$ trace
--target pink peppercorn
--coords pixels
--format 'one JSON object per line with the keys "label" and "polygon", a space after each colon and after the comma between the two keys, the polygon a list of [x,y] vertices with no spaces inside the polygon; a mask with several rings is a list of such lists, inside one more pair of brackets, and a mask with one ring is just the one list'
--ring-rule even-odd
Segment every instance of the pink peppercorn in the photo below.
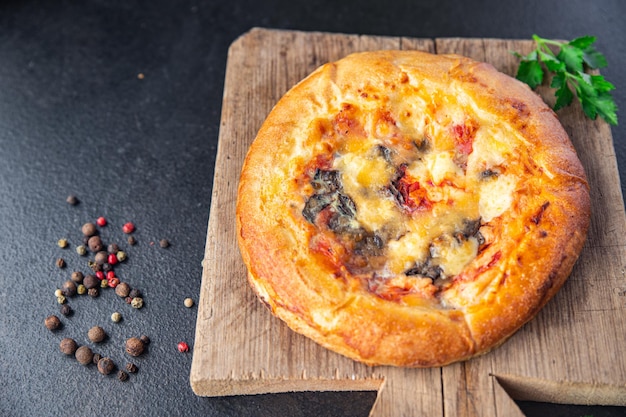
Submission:
{"label": "pink peppercorn", "polygon": [[185,342],[179,342],[177,347],[180,353],[181,352],[187,352],[189,351],[189,347],[187,343]]}
{"label": "pink peppercorn", "polygon": [[132,222],[128,222],[123,225],[122,230],[124,233],[129,234],[133,232],[134,232],[135,228],[134,224]]}
{"label": "pink peppercorn", "polygon": [[107,222],[107,220],[103,217],[98,217],[97,221],[96,219],[96,224],[101,227],[102,227],[106,226]]}
{"label": "pink peppercorn", "polygon": [[108,271],[106,274],[106,278],[109,279],[115,278],[115,272],[113,271]]}
{"label": "pink peppercorn", "polygon": [[120,282],[120,281],[117,277],[113,276],[112,278],[108,278],[108,286],[112,288],[118,287],[117,286]]}
{"label": "pink peppercorn", "polygon": [[105,275],[103,271],[97,271],[96,273],[95,271],[96,278],[100,279],[98,280],[103,280],[105,277]]}
{"label": "pink peppercorn", "polygon": [[118,263],[118,259],[116,255],[117,254],[112,253],[108,255],[107,261],[110,265],[114,265]]}

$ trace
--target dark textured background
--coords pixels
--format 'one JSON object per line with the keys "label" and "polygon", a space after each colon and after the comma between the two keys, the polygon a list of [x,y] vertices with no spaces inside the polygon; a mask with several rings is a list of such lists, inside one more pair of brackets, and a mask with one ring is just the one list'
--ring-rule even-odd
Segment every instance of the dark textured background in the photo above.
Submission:
{"label": "dark textured background", "polygon": [[[349,33],[418,37],[485,37],[528,38],[535,32],[544,37],[568,39],[587,34],[598,35],[598,48],[606,54],[610,66],[602,72],[617,86],[615,97],[620,108],[626,108],[626,58],[625,1],[388,1],[226,1],[29,1],[0,1],[0,416],[96,415],[107,416],[367,416],[375,393],[303,393],[223,398],[198,398],[191,391],[188,380],[192,354],[178,353],[175,344],[184,339],[193,349],[196,309],[182,307],[184,297],[198,298],[216,148],[227,50],[233,40],[254,26]],[[129,254],[129,260],[117,269],[119,276],[144,291],[146,307],[134,311],[108,289],[97,300],[79,296],[69,301],[75,313],[56,334],[44,329],[43,319],[59,309],[53,293],[75,268],[86,271],[86,261],[73,251],[80,238],[80,225],[101,215],[111,222],[101,233],[107,242],[119,241]],[[125,383],[100,375],[92,366],[84,368],[58,351],[58,341],[67,336],[86,344],[86,330],[97,323],[110,332],[108,341],[95,349],[123,366],[129,358],[122,352],[125,338],[146,333],[152,340],[148,353],[135,361],[141,369]],[[553,408],[529,402],[522,407],[531,415],[625,415],[619,409]],[[612,129],[623,181],[626,171],[626,146],[624,125]],[[119,227],[126,221],[136,222],[138,245],[129,248]],[[73,208],[64,202],[68,194],[76,194],[82,202]],[[63,251],[55,244],[60,237],[68,237],[72,248]],[[68,268],[60,271],[53,263],[60,255],[68,260]],[[116,325],[108,317],[116,309],[125,319]],[[166,250],[154,243],[165,237],[173,244]]]}

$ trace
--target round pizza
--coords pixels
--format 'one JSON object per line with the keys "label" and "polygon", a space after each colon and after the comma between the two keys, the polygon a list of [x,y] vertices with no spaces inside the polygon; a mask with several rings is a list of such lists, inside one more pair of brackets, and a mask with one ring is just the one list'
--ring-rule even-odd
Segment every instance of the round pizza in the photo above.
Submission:
{"label": "round pizza", "polygon": [[414,51],[380,51],[353,54],[322,66],[286,93],[265,120],[245,159],[239,183],[236,218],[239,245],[251,285],[262,302],[291,328],[329,349],[366,364],[411,367],[439,366],[473,357],[498,346],[538,312],[566,281],[585,242],[590,216],[589,190],[584,170],[569,139],[553,111],[525,85],[486,64],[456,55],[436,55]]}

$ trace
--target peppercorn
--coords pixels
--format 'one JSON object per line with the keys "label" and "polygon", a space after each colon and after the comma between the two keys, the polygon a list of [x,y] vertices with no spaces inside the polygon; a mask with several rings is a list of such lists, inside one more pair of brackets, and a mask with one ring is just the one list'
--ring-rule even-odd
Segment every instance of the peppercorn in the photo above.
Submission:
{"label": "peppercorn", "polygon": [[99,372],[104,375],[108,375],[109,374],[115,370],[115,365],[113,361],[109,358],[108,357],[104,357],[99,360],[97,366]]}
{"label": "peppercorn", "polygon": [[63,293],[61,289],[56,289],[54,293],[55,297],[59,297],[63,295]]}
{"label": "peppercorn", "polygon": [[115,288],[115,292],[119,297],[123,297],[124,298],[129,296],[130,291],[130,287],[127,283],[123,282],[118,284]]}
{"label": "peppercorn", "polygon": [[95,262],[100,265],[105,264],[103,263],[107,262],[108,253],[105,251],[101,251],[97,252],[94,258]]}
{"label": "peppercorn", "polygon": [[87,293],[87,290],[85,286],[86,285],[80,284],[77,287],[77,294],[81,295],[85,295],[83,294]]}
{"label": "peppercorn", "polygon": [[116,323],[121,321],[122,317],[122,315],[118,312],[113,312],[111,316],[111,320]]}
{"label": "peppercorn", "polygon": [[134,297],[133,299],[132,297],[131,305],[132,307],[138,309],[142,308],[144,303],[142,298],[140,297]]}
{"label": "peppercorn", "polygon": [[121,370],[119,370],[117,374],[117,376],[118,380],[123,382],[127,380],[129,376],[125,371]]}
{"label": "peppercorn", "polygon": [[120,281],[118,277],[113,276],[113,277],[108,279],[108,286],[112,288],[116,288]]}
{"label": "peppercorn", "polygon": [[146,345],[150,344],[150,338],[146,335],[141,335],[139,339]]}
{"label": "peppercorn", "polygon": [[88,295],[94,298],[98,297],[99,295],[99,290],[97,287],[95,288],[88,289]]}
{"label": "peppercorn", "polygon": [[115,276],[115,272],[113,271],[108,271],[106,274],[106,278],[109,279],[114,278]]}
{"label": "peppercorn", "polygon": [[127,254],[123,251],[119,251],[116,253],[116,257],[119,262],[124,262],[127,258]]}
{"label": "peppercorn", "polygon": [[132,298],[128,296],[129,297],[125,297],[125,300],[126,304],[131,304],[133,299]]}
{"label": "peppercorn", "polygon": [[88,330],[88,337],[91,341],[95,343],[99,343],[103,341],[106,337],[107,335],[105,331],[102,327],[98,326],[94,326]]}
{"label": "peppercorn", "polygon": [[107,288],[108,286],[108,280],[106,279],[102,279],[100,282],[100,287],[103,288]]}
{"label": "peppercorn", "polygon": [[191,308],[194,304],[194,303],[193,299],[190,298],[186,298],[184,301],[184,306],[188,308]]}
{"label": "peppercorn", "polygon": [[65,304],[67,300],[65,296],[63,295],[57,297],[57,303],[60,304]]}
{"label": "peppercorn", "polygon": [[84,276],[82,272],[78,271],[74,271],[71,275],[71,280],[76,283],[79,284],[83,282]]}
{"label": "peppercorn", "polygon": [[61,322],[59,318],[55,315],[51,315],[46,318],[44,322],[46,327],[47,328],[52,331],[56,330],[61,326]]}
{"label": "peppercorn", "polygon": [[95,253],[101,251],[103,247],[102,241],[100,237],[98,236],[91,236],[88,241],[88,246],[91,251]]}
{"label": "peppercorn", "polygon": [[107,260],[109,264],[114,265],[118,263],[118,260],[116,254],[112,254],[114,253],[110,254],[109,253]]}
{"label": "peppercorn", "polygon": [[115,254],[120,250],[119,246],[115,243],[110,243],[112,244],[109,244],[107,249],[109,253]]}
{"label": "peppercorn", "polygon": [[69,305],[67,304],[63,304],[60,308],[60,313],[65,316],[70,316],[73,312],[73,311]]}
{"label": "peppercorn", "polygon": [[185,342],[179,342],[177,346],[179,352],[187,352],[189,351],[189,347],[187,343]]}
{"label": "peppercorn", "polygon": [[67,248],[68,244],[68,243],[67,239],[63,238],[62,238],[58,240],[57,243],[60,248]]}
{"label": "peppercorn", "polygon": [[141,293],[138,289],[134,288],[129,292],[129,296],[132,298],[141,297]]}
{"label": "peppercorn", "polygon": [[106,218],[105,218],[101,216],[97,218],[96,223],[98,226],[102,227],[106,226],[107,222]]}
{"label": "peppercorn", "polygon": [[78,347],[76,341],[73,339],[69,338],[65,338],[61,340],[60,344],[60,348],[61,352],[67,355],[74,355]]}
{"label": "peppercorn", "polygon": [[93,356],[94,356],[92,350],[87,346],[82,346],[77,349],[75,353],[75,357],[77,360],[81,365],[87,365],[92,362]]}
{"label": "peppercorn", "polygon": [[76,205],[80,202],[79,201],[75,195],[70,195],[66,198],[66,202],[71,205]]}
{"label": "peppercorn", "polygon": [[135,227],[133,223],[131,222],[126,222],[122,227],[122,231],[127,234],[133,233],[135,229]]}
{"label": "peppercorn", "polygon": [[127,363],[126,366],[126,370],[130,373],[136,373],[138,370],[137,366],[133,363]]}
{"label": "peppercorn", "polygon": [[102,357],[101,354],[97,353],[94,353],[92,360],[93,364],[96,365],[97,365],[99,361]]}
{"label": "peppercorn", "polygon": [[61,288],[63,296],[70,297],[76,295],[76,285],[74,281],[69,280],[65,282],[64,283]]}
{"label": "peppercorn", "polygon": [[131,246],[136,244],[137,242],[134,236],[129,236],[127,239],[128,244],[131,245]]}
{"label": "peppercorn", "polygon": [[102,264],[101,269],[106,273],[107,273],[113,270],[113,266],[108,263],[104,262],[106,263]]}
{"label": "peppercorn", "polygon": [[96,271],[95,274],[96,278],[101,281],[104,279],[105,279],[105,275],[103,271]]}
{"label": "peppercorn", "polygon": [[76,247],[76,251],[79,256],[83,256],[87,254],[87,250],[85,246],[84,245],[80,245]]}
{"label": "peppercorn", "polygon": [[88,275],[84,277],[83,281],[83,285],[88,289],[96,288],[100,285],[99,280],[93,275]]}
{"label": "peppercorn", "polygon": [[170,242],[166,239],[161,239],[159,243],[160,247],[162,248],[166,248],[170,246]]}
{"label": "peppercorn", "polygon": [[135,357],[140,356],[144,351],[144,347],[145,349],[144,343],[138,338],[134,337],[127,339],[125,349],[128,354]]}
{"label": "peppercorn", "polygon": [[85,223],[82,227],[82,231],[83,235],[89,237],[93,236],[97,233],[97,229],[95,224],[94,224],[90,222],[89,223]]}
{"label": "peppercorn", "polygon": [[62,258],[58,258],[55,263],[58,268],[62,269],[66,267],[66,263],[64,259]]}

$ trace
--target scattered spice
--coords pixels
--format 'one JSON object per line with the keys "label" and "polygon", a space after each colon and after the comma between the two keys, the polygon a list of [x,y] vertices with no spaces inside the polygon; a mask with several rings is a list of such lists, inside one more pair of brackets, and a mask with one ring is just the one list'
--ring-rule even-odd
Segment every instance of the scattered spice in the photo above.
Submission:
{"label": "scattered spice", "polygon": [[138,289],[134,288],[130,290],[129,296],[132,298],[141,297],[141,293]]}
{"label": "scattered spice", "polygon": [[77,287],[77,294],[82,295],[86,294],[87,293],[87,289],[84,284],[79,284]]}
{"label": "scattered spice", "polygon": [[101,251],[103,248],[102,239],[98,236],[91,236],[88,241],[88,246],[91,251],[95,253]]}
{"label": "scattered spice", "polygon": [[116,253],[116,257],[119,262],[124,262],[127,258],[127,256],[125,252],[123,251],[119,251]]}
{"label": "scattered spice", "polygon": [[85,246],[84,245],[80,245],[76,247],[76,251],[78,255],[83,256],[84,256],[87,254],[87,250]]}
{"label": "scattered spice", "polygon": [[101,354],[97,353],[94,353],[92,360],[93,364],[96,365],[97,365],[99,361],[102,357]]}
{"label": "scattered spice", "polygon": [[129,234],[134,232],[135,230],[135,225],[131,222],[127,222],[122,226],[122,230],[125,234]]}
{"label": "scattered spice", "polygon": [[74,355],[78,347],[76,341],[73,339],[69,338],[65,338],[61,340],[60,344],[60,348],[61,352],[67,355]]}
{"label": "scattered spice", "polygon": [[140,309],[142,308],[144,303],[142,298],[140,297],[133,297],[131,301],[131,305],[133,308]]}
{"label": "scattered spice", "polygon": [[90,289],[95,288],[99,286],[99,280],[93,275],[88,275],[84,277],[83,282],[84,286],[88,289]]}
{"label": "scattered spice", "polygon": [[108,283],[108,286],[112,288],[116,288],[120,282],[119,278],[118,278],[114,276],[112,277],[107,279]]}
{"label": "scattered spice", "polygon": [[113,361],[109,358],[108,357],[104,357],[99,360],[97,366],[99,372],[104,375],[108,375],[115,370],[115,365]]}
{"label": "scattered spice", "polygon": [[120,297],[124,298],[129,296],[130,291],[130,287],[127,283],[123,282],[118,284],[115,288],[115,293]]}
{"label": "scattered spice", "polygon": [[122,315],[118,312],[113,312],[111,316],[111,320],[116,323],[120,322],[122,318]]}
{"label": "scattered spice", "polygon": [[125,300],[126,304],[131,304],[133,299],[129,296],[127,296],[126,298],[125,296]]}
{"label": "scattered spice", "polygon": [[139,339],[146,345],[150,344],[150,338],[146,335],[141,335]]}
{"label": "scattered spice", "polygon": [[166,239],[161,239],[159,242],[160,247],[162,248],[166,248],[170,246],[170,242]]}
{"label": "scattered spice", "polygon": [[96,263],[97,264],[102,265],[107,262],[108,257],[108,253],[105,251],[100,251],[98,252],[97,252],[94,258],[94,260]]}
{"label": "scattered spice", "polygon": [[61,248],[66,248],[68,247],[68,243],[67,239],[63,238],[57,241],[57,245]]}
{"label": "scattered spice", "polygon": [[104,279],[105,279],[105,275],[103,271],[99,270],[100,271],[96,271],[95,274],[96,278],[101,281]]}
{"label": "scattered spice", "polygon": [[131,246],[136,244],[137,242],[134,236],[129,236],[127,239],[128,244],[131,245]]}
{"label": "scattered spice", "polygon": [[107,225],[107,219],[101,216],[97,218],[96,223],[98,226],[103,227]]}
{"label": "scattered spice", "polygon": [[127,363],[126,366],[126,371],[128,371],[130,373],[136,373],[138,370],[137,366],[133,363]]}
{"label": "scattered spice", "polygon": [[118,245],[114,243],[111,244],[110,243],[107,249],[109,253],[116,253],[121,250],[120,249]]}
{"label": "scattered spice", "polygon": [[66,267],[66,263],[64,259],[62,258],[58,258],[55,263],[58,268],[62,269]]}
{"label": "scattered spice", "polygon": [[59,297],[63,295],[63,293],[61,289],[56,289],[54,293],[55,297]]}
{"label": "scattered spice", "polygon": [[88,289],[88,295],[94,298],[98,297],[99,295],[99,290],[96,286],[96,288],[92,288]]}
{"label": "scattered spice", "polygon": [[110,265],[115,265],[118,263],[118,259],[116,255],[117,254],[110,253],[112,254],[108,254],[107,261]]}
{"label": "scattered spice", "polygon": [[83,282],[84,276],[82,272],[78,271],[74,271],[71,275],[71,280],[78,284]]}
{"label": "scattered spice", "polygon": [[97,343],[103,342],[107,335],[105,331],[102,327],[98,326],[94,326],[88,330],[88,337],[92,342]]}
{"label": "scattered spice", "polygon": [[93,356],[94,356],[92,350],[87,346],[82,346],[77,349],[75,353],[75,357],[77,360],[81,365],[87,365],[92,362]]}
{"label": "scattered spice", "polygon": [[67,297],[72,297],[76,295],[77,289],[76,284],[73,280],[69,280],[63,283],[61,290],[63,295]]}
{"label": "scattered spice", "polygon": [[81,230],[84,236],[89,237],[93,236],[97,233],[97,229],[95,224],[88,222],[83,225]]}
{"label": "scattered spice", "polygon": [[106,279],[102,279],[100,282],[100,287],[103,288],[107,288],[108,286],[108,280]]}
{"label": "scattered spice", "polygon": [[129,376],[125,371],[121,370],[119,370],[117,374],[117,376],[118,380],[123,382],[127,380]]}
{"label": "scattered spice", "polygon": [[67,203],[73,206],[78,204],[79,202],[78,198],[74,195],[69,195],[66,200]]}
{"label": "scattered spice", "polygon": [[144,351],[145,346],[144,345],[143,341],[138,338],[134,337],[127,339],[125,349],[128,354],[135,357],[140,356]]}
{"label": "scattered spice", "polygon": [[186,298],[184,301],[184,306],[188,308],[191,308],[194,304],[194,303],[193,299],[190,298]]}
{"label": "scattered spice", "polygon": [[58,304],[65,304],[67,301],[66,297],[63,295],[61,295],[57,297],[57,300]]}
{"label": "scattered spice", "polygon": [[61,322],[59,318],[55,315],[51,315],[46,318],[44,322],[47,329],[51,330],[52,331],[56,330],[61,326]]}
{"label": "scattered spice", "polygon": [[142,73],[139,73],[137,76],[138,79],[143,80],[145,77],[146,76]]}
{"label": "scattered spice", "polygon": [[179,342],[177,346],[179,352],[187,352],[189,351],[189,347],[187,343],[185,342]]}
{"label": "scattered spice", "polygon": [[65,316],[70,316],[73,312],[73,311],[69,305],[67,304],[63,304],[60,308],[60,313]]}

